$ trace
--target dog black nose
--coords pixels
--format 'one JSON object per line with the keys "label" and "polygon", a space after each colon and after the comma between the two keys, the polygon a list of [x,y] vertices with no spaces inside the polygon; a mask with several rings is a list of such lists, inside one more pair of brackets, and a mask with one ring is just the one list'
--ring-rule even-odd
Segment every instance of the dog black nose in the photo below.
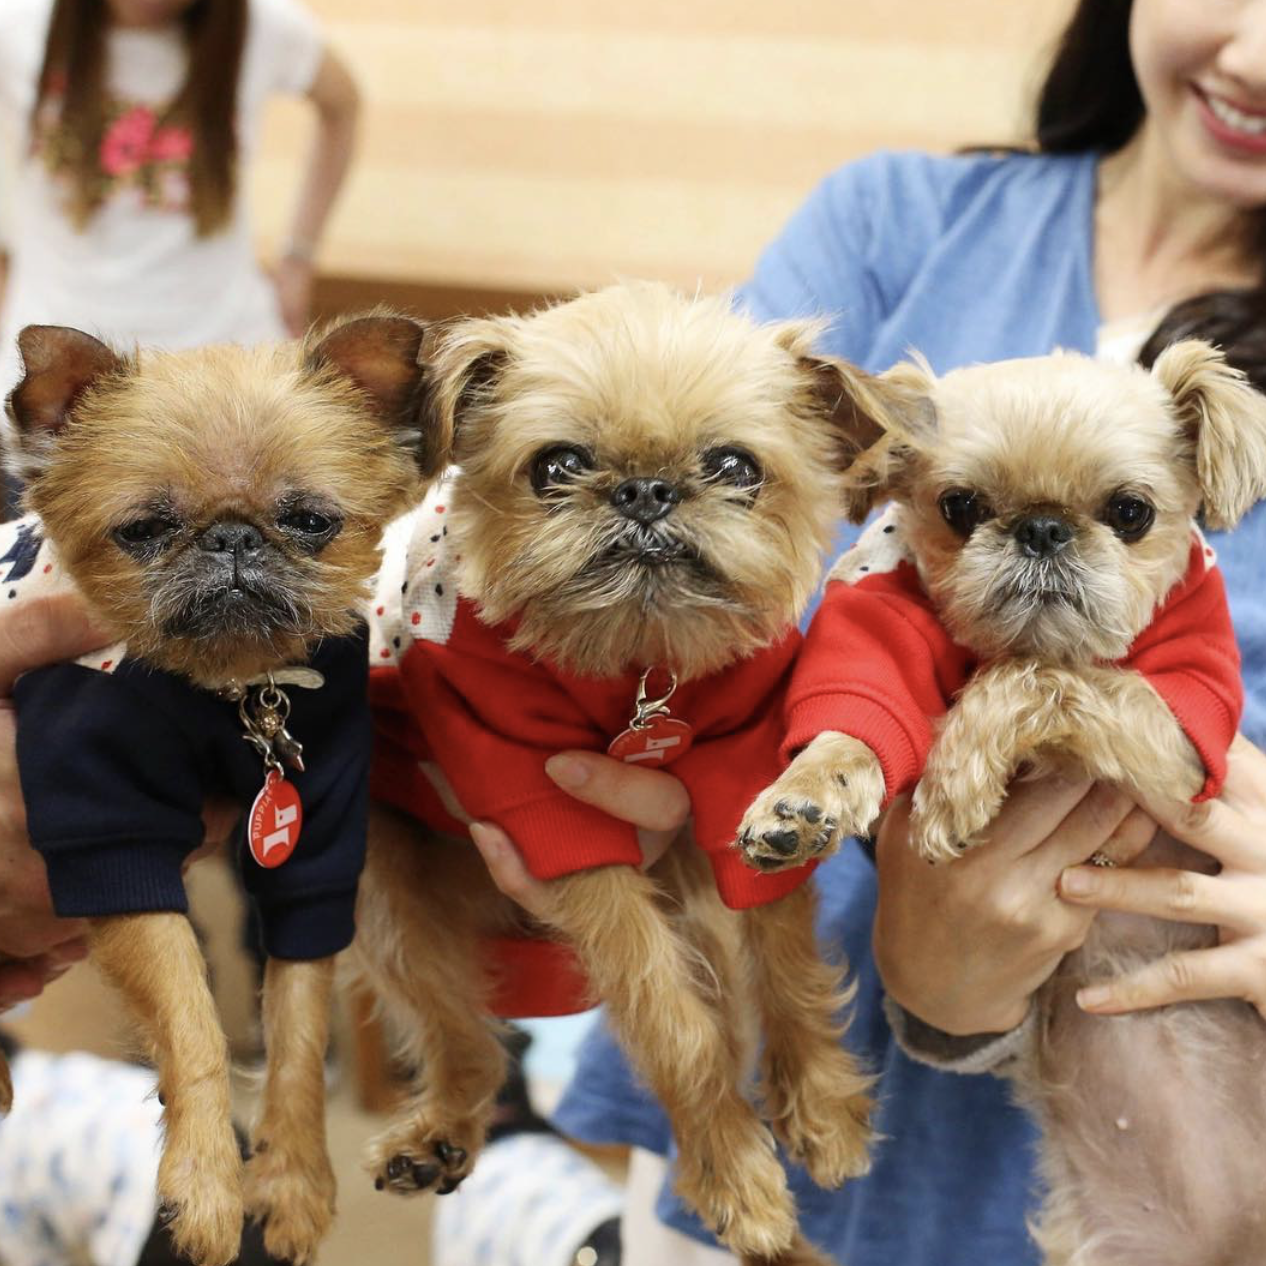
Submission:
{"label": "dog black nose", "polygon": [[638,477],[625,480],[613,492],[611,502],[623,516],[643,524],[649,524],[667,515],[680,500],[680,493],[674,486],[662,479]]}
{"label": "dog black nose", "polygon": [[264,544],[263,536],[253,525],[237,522],[219,522],[208,527],[198,539],[199,549],[209,553],[251,554],[258,551]]}
{"label": "dog black nose", "polygon": [[1050,516],[1035,516],[1024,519],[1016,526],[1014,534],[1024,553],[1033,558],[1049,558],[1056,554],[1074,538],[1074,528],[1065,520]]}

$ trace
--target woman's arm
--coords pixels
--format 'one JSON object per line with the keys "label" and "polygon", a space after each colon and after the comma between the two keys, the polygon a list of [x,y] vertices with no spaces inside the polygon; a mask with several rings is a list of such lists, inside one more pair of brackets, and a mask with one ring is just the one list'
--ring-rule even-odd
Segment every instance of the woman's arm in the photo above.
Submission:
{"label": "woman's arm", "polygon": [[276,268],[276,282],[282,315],[292,336],[301,336],[309,321],[316,249],[331,209],[346,176],[354,151],[361,95],[347,66],[333,53],[326,50],[308,95],[317,110],[317,126],[288,241]]}
{"label": "woman's arm", "polygon": [[1195,804],[1148,805],[1148,810],[1172,836],[1212,856],[1222,867],[1216,875],[1164,868],[1110,870],[1081,866],[1066,871],[1059,889],[1065,900],[1089,911],[1104,909],[1219,927],[1221,936],[1217,947],[1175,953],[1123,977],[1081,989],[1077,1001],[1086,1010],[1107,1015],[1181,1002],[1227,998],[1245,999],[1266,1018],[1266,754],[1240,735],[1231,746],[1225,787],[1219,800]]}

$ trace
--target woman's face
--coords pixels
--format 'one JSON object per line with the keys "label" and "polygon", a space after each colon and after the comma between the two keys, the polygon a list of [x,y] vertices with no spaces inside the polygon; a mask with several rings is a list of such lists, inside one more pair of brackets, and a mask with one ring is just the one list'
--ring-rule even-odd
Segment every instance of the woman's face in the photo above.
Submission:
{"label": "woman's face", "polygon": [[1150,121],[1178,175],[1206,194],[1243,208],[1266,205],[1266,0],[1134,0],[1130,24],[1130,52]]}
{"label": "woman's face", "polygon": [[105,0],[114,25],[136,28],[161,27],[167,25],[192,6],[195,0]]}

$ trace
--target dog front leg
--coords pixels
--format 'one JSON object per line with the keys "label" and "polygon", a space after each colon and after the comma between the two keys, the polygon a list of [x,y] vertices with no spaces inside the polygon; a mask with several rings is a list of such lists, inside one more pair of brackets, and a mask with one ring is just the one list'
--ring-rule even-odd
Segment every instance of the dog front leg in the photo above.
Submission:
{"label": "dog front leg", "polygon": [[421,1073],[417,1091],[383,1133],[369,1143],[367,1161],[378,1188],[405,1195],[433,1189],[441,1195],[454,1191],[470,1172],[484,1143],[497,1094],[505,1079],[507,1058],[485,1003],[488,991],[480,932],[496,928],[496,918],[507,902],[493,890],[487,869],[469,844],[430,840],[417,823],[377,805],[372,812],[367,860],[360,886],[353,960],[359,973],[383,1003]]}
{"label": "dog front leg", "polygon": [[759,871],[774,872],[836,852],[842,839],[868,832],[879,812],[885,795],[885,779],[878,759],[867,745],[843,733],[825,732],[814,738],[793,760],[783,774],[752,803],[739,826],[738,846],[746,862]]}
{"label": "dog front leg", "polygon": [[270,1256],[301,1266],[310,1259],[334,1220],[336,1184],[328,1153],[326,1135],[324,1066],[335,963],[333,957],[312,961],[268,960],[264,982],[263,1012],[267,1067],[261,1104],[252,1136],[252,1156],[246,1168],[246,1209],[263,1225],[265,1246]]}
{"label": "dog front leg", "polygon": [[633,868],[613,865],[551,881],[546,919],[574,946],[627,1052],[669,1114],[679,1150],[678,1190],[735,1252],[770,1258],[791,1248],[796,1229],[794,1206],[770,1136],[738,1089],[736,1035],[726,1030],[716,976],[675,930],[658,904],[656,884]]}
{"label": "dog front leg", "polygon": [[226,1266],[238,1257],[243,1217],[241,1158],[232,1126],[227,1045],[207,982],[205,962],[188,919],[181,914],[165,912],[114,916],[90,920],[89,933],[92,960],[121,992],[141,1028],[158,1072],[166,1135],[158,1176],[159,1199],[177,1252],[199,1266]]}
{"label": "dog front leg", "polygon": [[1069,749],[1089,775],[1157,799],[1190,800],[1200,792],[1206,777],[1200,756],[1159,694],[1139,672],[1099,667],[1077,675],[1065,673],[1064,693],[1071,701],[1075,722],[1068,735]]}
{"label": "dog front leg", "polygon": [[1045,670],[1030,664],[1005,662],[979,672],[969,683],[943,721],[928,756],[925,768],[914,793],[910,829],[915,848],[930,861],[949,861],[980,842],[979,835],[996,816],[1019,765],[1045,747],[1057,747],[1067,736],[1071,723],[1064,683]]}
{"label": "dog front leg", "polygon": [[777,902],[743,911],[741,917],[764,1035],[760,1065],[764,1106],[775,1132],[820,1187],[835,1188],[869,1170],[871,1082],[841,1043],[845,1027],[839,1015],[850,996],[843,987],[844,972],[822,961],[814,932],[815,894],[807,882]]}

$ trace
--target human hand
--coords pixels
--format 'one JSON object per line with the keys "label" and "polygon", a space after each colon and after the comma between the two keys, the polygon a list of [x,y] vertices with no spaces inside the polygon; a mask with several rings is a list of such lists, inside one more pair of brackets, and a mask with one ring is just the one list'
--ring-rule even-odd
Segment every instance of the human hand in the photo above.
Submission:
{"label": "human hand", "polygon": [[276,290],[279,310],[290,337],[299,338],[306,332],[310,319],[314,272],[312,261],[288,255],[278,260],[273,273],[273,282]]}
{"label": "human hand", "polygon": [[[568,794],[638,828],[644,869],[659,859],[672,843],[692,811],[684,784],[667,772],[627,765],[609,756],[578,750],[559,754],[546,761],[545,770],[552,780]],[[470,828],[471,836],[499,890],[534,916],[542,917],[546,908],[547,883],[532,878],[508,834],[493,824],[476,822]]]}
{"label": "human hand", "polygon": [[920,858],[909,843],[909,799],[895,801],[881,825],[877,844],[878,900],[873,937],[877,965],[889,995],[906,1011],[942,1031],[959,1036],[1010,1031],[1024,1020],[1033,993],[1050,977],[1064,955],[1084,942],[1095,912],[1060,901],[1056,886],[1064,870],[1101,850],[1122,866],[1141,854],[1155,834],[1157,824],[1122,793],[1104,784],[1049,778],[1014,784],[982,844],[951,863],[933,866]]}
{"label": "human hand", "polygon": [[1221,865],[1217,875],[1162,867],[1125,871],[1079,866],[1065,872],[1060,883],[1061,896],[1087,910],[1111,910],[1218,927],[1221,939],[1218,946],[1174,953],[1111,981],[1091,984],[1079,991],[1077,1001],[1085,1010],[1099,1014],[1115,1014],[1181,1002],[1227,998],[1245,999],[1266,1018],[1266,754],[1240,735],[1230,749],[1226,783],[1219,800],[1195,804],[1148,804],[1148,810],[1171,836],[1209,855]]}
{"label": "human hand", "polygon": [[13,682],[24,671],[75,657],[109,642],[109,635],[92,625],[81,602],[68,595],[27,602],[0,612],[0,1010],[38,995],[46,985],[87,954],[84,921],[59,919],[53,913],[43,859],[30,845],[16,759],[16,719],[11,700]]}

